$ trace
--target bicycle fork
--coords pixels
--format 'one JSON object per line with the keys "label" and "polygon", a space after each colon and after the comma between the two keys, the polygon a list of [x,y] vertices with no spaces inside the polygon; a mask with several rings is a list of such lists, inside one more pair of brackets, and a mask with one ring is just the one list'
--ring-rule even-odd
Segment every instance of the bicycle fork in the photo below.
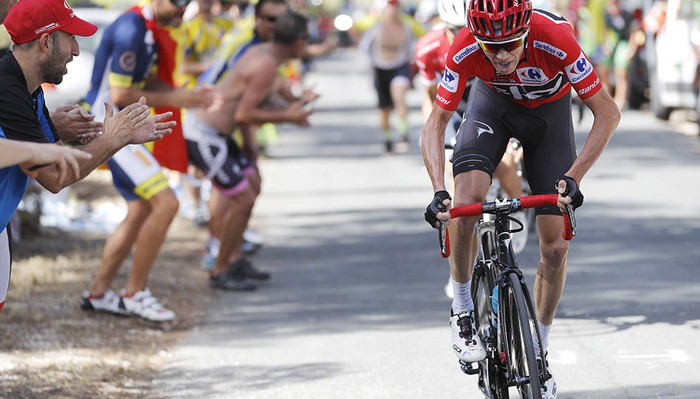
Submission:
{"label": "bicycle fork", "polygon": [[[521,270],[517,269],[505,269],[496,279],[495,286],[499,288],[499,292],[506,292],[507,288],[511,283],[509,277],[510,274],[516,274],[518,283],[522,288],[526,304],[528,308],[532,323],[530,327],[535,345],[537,361],[537,369],[538,377],[542,385],[551,377],[545,365],[545,355],[542,344],[535,309]],[[515,381],[514,376],[510,375],[510,369],[509,365],[514,361],[511,357],[508,347],[504,325],[506,317],[505,312],[499,311],[498,316],[497,338],[495,347],[500,355],[500,367],[508,382],[509,386],[519,385],[530,382],[528,376],[527,381]],[[498,294],[498,309],[505,309],[506,296]]]}

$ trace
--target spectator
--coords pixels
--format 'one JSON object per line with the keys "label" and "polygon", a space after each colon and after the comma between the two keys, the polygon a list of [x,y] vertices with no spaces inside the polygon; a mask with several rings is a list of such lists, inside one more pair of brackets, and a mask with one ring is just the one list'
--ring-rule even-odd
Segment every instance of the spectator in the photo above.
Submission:
{"label": "spectator", "polygon": [[245,281],[246,277],[270,278],[253,268],[252,264],[240,253],[242,237],[255,201],[256,193],[240,166],[240,154],[228,133],[239,127],[243,132],[251,132],[248,127],[267,122],[279,123],[288,122],[303,126],[309,126],[308,118],[313,111],[305,109],[305,105],[318,97],[309,92],[289,102],[278,100],[272,103],[270,95],[276,90],[275,83],[279,68],[283,63],[300,55],[309,37],[306,18],[295,12],[290,11],[274,17],[272,42],[265,42],[252,47],[235,60],[226,74],[214,87],[224,98],[224,105],[219,111],[189,110],[184,129],[191,161],[211,177],[220,206],[215,230],[211,231],[220,240],[220,250],[209,280],[211,288],[227,290],[251,290],[250,285]]}
{"label": "spectator", "polygon": [[[181,31],[184,37],[183,50],[183,60],[178,76],[178,84],[192,88],[196,86],[198,77],[210,67],[216,51],[221,43],[222,37],[234,27],[233,20],[224,16],[214,14],[213,9],[216,2],[212,0],[197,0],[197,13],[191,18],[183,23]],[[185,212],[186,216],[191,217],[197,226],[206,226],[210,216],[205,201],[202,197],[201,186],[204,176],[203,172],[190,165],[182,183],[187,190],[191,201],[191,208],[187,208],[192,212]]]}
{"label": "spectator", "polygon": [[[83,293],[80,303],[81,309],[139,316],[150,321],[160,322],[175,320],[175,312],[163,307],[153,295],[147,285],[150,271],[178,208],[178,202],[154,156],[144,146],[136,145],[123,148],[108,162],[116,188],[127,201],[128,209],[126,217],[106,241],[100,266],[89,290]],[[134,98],[144,96],[153,107],[171,106],[175,108],[216,106],[217,98],[211,87],[174,88],[167,79],[172,77],[172,72],[164,73],[175,59],[166,27],[179,27],[188,0],[153,0],[124,12],[106,29],[96,53],[91,86],[84,102],[94,113],[98,113],[100,103],[107,102],[121,108]],[[110,288],[122,263],[134,247],[132,268],[126,286],[118,296]]]}
{"label": "spectator", "polygon": [[[243,54],[255,45],[272,40],[274,22],[289,9],[287,2],[283,0],[260,0],[255,6],[253,16],[239,24],[240,28],[229,32],[224,39],[212,65],[205,73],[200,76],[199,84],[216,84],[228,75],[232,67]],[[257,197],[260,192],[262,181],[260,173],[257,167],[257,160],[260,148],[254,126],[247,126],[242,129],[225,133],[236,136],[236,140],[231,141],[232,146],[230,152],[239,154],[235,158]],[[210,200],[210,238],[205,246],[204,255],[200,263],[205,269],[211,269],[219,255],[220,241],[218,234],[220,230],[217,224],[225,211],[222,207],[224,203],[217,190],[213,190]],[[246,230],[243,237],[244,248],[232,250],[230,262],[239,259],[242,253],[251,254],[262,244],[245,240],[246,235],[250,235],[250,230]],[[269,279],[269,273],[246,267],[241,273],[240,278]],[[276,86],[280,96],[289,100],[294,98],[288,85],[278,76]],[[240,282],[240,288],[246,290],[251,288],[247,282]],[[274,128],[273,124],[262,124]]]}
{"label": "spectator", "polygon": [[378,18],[359,24],[358,31],[365,29],[359,46],[369,55],[374,75],[374,86],[377,92],[380,115],[380,127],[386,152],[391,153],[394,148],[394,132],[391,125],[391,111],[395,111],[397,117],[396,128],[398,135],[397,140],[402,145],[396,148],[399,152],[407,151],[410,141],[408,114],[409,110],[406,101],[407,92],[412,86],[412,78],[411,65],[413,61],[415,42],[424,32],[419,23],[409,15],[403,12],[400,7],[399,0],[389,0]]}
{"label": "spectator", "polygon": [[[80,54],[79,45],[74,36],[90,36],[96,32],[97,27],[79,18],[65,2],[60,0],[21,0],[9,11],[5,24],[15,47],[0,60],[0,124],[4,137],[15,140],[43,143],[56,143],[62,141],[45,104],[41,83],[60,84],[66,71],[66,66],[72,59]],[[129,105],[115,115],[110,104],[105,104],[104,133],[81,148],[91,156],[78,155],[78,172],[66,174],[60,162],[35,170],[32,174],[43,187],[54,193],[83,178],[127,144],[157,140],[170,133],[173,122],[162,123],[172,114],[157,115],[149,118],[149,109],[142,97],[138,101]],[[0,309],[4,303],[9,282],[11,264],[8,222],[26,190],[29,178],[18,165],[0,169],[0,225],[3,229],[0,235]],[[0,5],[0,18],[4,16],[12,5],[11,1],[1,0]]]}
{"label": "spectator", "polygon": [[607,43],[609,50],[607,61],[608,66],[612,71],[614,82],[614,98],[616,103],[621,110],[625,107],[627,98],[628,84],[627,69],[631,60],[630,47],[630,38],[633,28],[634,18],[633,14],[623,7],[620,0],[611,0],[606,7],[605,16],[605,20],[608,31]]}

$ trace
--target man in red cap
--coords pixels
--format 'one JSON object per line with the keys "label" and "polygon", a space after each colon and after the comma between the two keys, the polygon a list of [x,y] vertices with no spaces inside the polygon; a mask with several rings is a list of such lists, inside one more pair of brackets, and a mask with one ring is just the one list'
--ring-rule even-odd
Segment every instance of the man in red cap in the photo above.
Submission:
{"label": "man in red cap", "polygon": [[[97,27],[77,17],[68,4],[62,0],[21,0],[10,9],[4,23],[14,44],[13,50],[0,59],[0,128],[6,139],[45,143],[56,143],[62,141],[46,107],[41,84],[47,82],[59,84],[67,72],[66,65],[81,52],[74,35],[90,36],[96,32]],[[62,179],[61,170],[56,164],[46,165],[36,170],[36,180],[53,194],[84,177],[129,143],[142,143],[159,139],[171,132],[175,122],[163,122],[171,113],[149,116],[150,111],[143,98],[116,113],[107,105],[102,135],[80,148],[92,156],[79,159],[79,175],[72,174]],[[9,210],[14,211],[26,189],[29,178],[17,165],[0,170],[0,216],[0,308],[5,297],[9,280],[10,263],[8,234],[6,228]]]}

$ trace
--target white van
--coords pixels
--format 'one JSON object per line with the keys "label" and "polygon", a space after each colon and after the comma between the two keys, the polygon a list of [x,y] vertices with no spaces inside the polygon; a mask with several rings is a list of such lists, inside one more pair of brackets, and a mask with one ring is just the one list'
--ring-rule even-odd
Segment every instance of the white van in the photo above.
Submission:
{"label": "white van", "polygon": [[676,109],[695,109],[697,104],[697,85],[698,61],[698,48],[700,48],[700,0],[668,0],[665,23],[658,33],[654,41],[654,45],[649,47],[647,54],[647,61],[649,66],[650,102],[650,109],[658,119],[668,120],[671,112]]}

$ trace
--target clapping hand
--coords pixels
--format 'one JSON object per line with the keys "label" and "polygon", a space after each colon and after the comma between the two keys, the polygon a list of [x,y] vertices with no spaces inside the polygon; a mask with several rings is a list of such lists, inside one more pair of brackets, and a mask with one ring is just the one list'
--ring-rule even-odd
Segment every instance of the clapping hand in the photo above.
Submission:
{"label": "clapping hand", "polygon": [[113,108],[109,103],[105,103],[106,112],[105,115],[105,131],[116,130],[115,134],[127,136],[126,144],[141,144],[153,141],[157,141],[172,133],[172,128],[176,125],[176,121],[166,121],[173,116],[173,112],[167,112],[151,116],[145,98],[141,97],[139,101],[128,106],[115,114]]}
{"label": "clapping hand", "polygon": [[58,107],[52,112],[51,117],[53,123],[59,133],[61,140],[65,142],[76,141],[82,144],[86,144],[102,134],[103,126],[102,122],[94,121],[95,116],[89,113],[81,106],[75,104]]}

